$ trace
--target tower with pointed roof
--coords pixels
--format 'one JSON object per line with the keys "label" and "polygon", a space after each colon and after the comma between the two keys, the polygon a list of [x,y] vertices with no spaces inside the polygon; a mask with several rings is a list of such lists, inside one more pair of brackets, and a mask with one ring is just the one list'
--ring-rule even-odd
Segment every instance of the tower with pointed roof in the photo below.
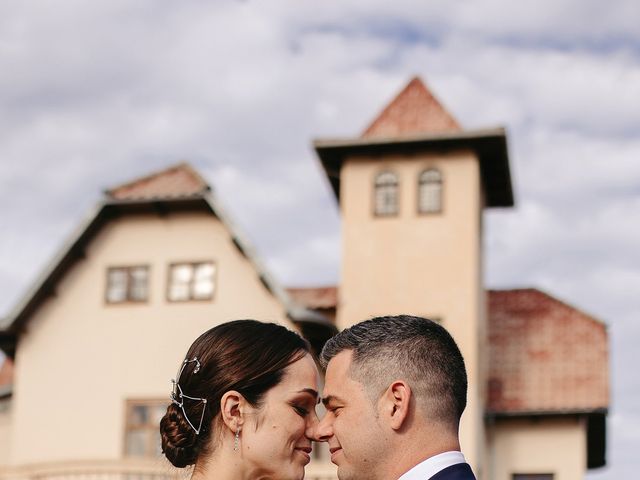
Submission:
{"label": "tower with pointed roof", "polygon": [[483,406],[485,373],[486,311],[482,266],[482,211],[488,207],[507,207],[513,204],[505,134],[503,129],[465,131],[419,78],[414,78],[382,111],[359,138],[315,141],[315,146],[339,203],[342,220],[342,267],[337,313],[338,326],[343,328],[376,315],[408,313],[438,320],[454,335],[467,361],[469,384],[468,406],[463,418],[461,437],[463,450],[477,472],[482,472],[484,435]]}

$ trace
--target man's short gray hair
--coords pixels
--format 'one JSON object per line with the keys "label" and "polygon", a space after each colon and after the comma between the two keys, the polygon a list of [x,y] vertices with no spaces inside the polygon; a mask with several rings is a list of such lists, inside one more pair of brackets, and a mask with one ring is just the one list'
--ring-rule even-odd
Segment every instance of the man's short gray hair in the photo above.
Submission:
{"label": "man's short gray hair", "polygon": [[457,428],[461,416],[466,406],[467,378],[463,358],[455,342],[447,330],[437,323],[424,318],[406,315],[377,317],[362,322],[344,330],[329,340],[323,348],[320,360],[325,368],[331,359],[343,351],[353,351],[350,373],[353,379],[363,384],[372,400],[377,400],[394,379],[404,379],[409,383],[417,402],[431,419],[443,422]]}

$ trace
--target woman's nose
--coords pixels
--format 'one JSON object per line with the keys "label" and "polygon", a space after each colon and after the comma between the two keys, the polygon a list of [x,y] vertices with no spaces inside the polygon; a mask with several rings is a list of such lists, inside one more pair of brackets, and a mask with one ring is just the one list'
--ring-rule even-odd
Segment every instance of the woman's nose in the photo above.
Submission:
{"label": "woman's nose", "polygon": [[320,442],[325,442],[329,440],[333,436],[333,432],[332,423],[329,414],[325,414],[323,418],[320,420],[316,418],[315,430],[313,434],[314,436],[314,440]]}
{"label": "woman's nose", "polygon": [[314,441],[318,441],[316,437],[317,428],[319,423],[318,415],[314,412],[309,415],[309,418],[306,425],[305,436],[310,439]]}

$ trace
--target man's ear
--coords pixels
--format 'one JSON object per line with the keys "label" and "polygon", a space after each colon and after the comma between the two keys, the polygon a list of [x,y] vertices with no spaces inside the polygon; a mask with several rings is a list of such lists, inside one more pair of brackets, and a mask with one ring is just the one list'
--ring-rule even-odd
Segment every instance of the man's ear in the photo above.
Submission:
{"label": "man's ear", "polygon": [[229,429],[234,433],[242,427],[244,420],[244,412],[246,401],[242,395],[236,391],[232,390],[225,393],[220,400],[220,408],[222,420]]}
{"label": "man's ear", "polygon": [[409,414],[412,394],[411,388],[407,382],[403,380],[395,380],[387,389],[384,393],[381,399],[384,403],[384,414],[389,422],[390,427],[394,430],[399,430],[405,422]]}

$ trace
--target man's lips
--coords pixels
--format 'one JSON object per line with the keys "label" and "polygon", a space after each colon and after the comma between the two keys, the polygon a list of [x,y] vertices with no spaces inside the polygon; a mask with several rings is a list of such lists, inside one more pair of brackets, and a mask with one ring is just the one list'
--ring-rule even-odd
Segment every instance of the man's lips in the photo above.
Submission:
{"label": "man's lips", "polygon": [[331,456],[331,460],[334,464],[335,463],[334,458],[342,449],[341,447],[332,447],[329,449]]}

